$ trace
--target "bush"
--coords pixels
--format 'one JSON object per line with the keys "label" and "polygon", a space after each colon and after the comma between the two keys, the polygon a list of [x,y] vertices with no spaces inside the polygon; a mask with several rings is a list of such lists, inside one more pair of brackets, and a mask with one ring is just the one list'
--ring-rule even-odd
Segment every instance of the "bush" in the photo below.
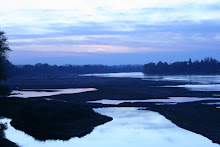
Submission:
{"label": "bush", "polygon": [[1,85],[0,86],[0,96],[6,96],[10,95],[11,91],[12,90],[7,87],[9,86]]}
{"label": "bush", "polygon": [[0,137],[5,137],[5,133],[3,132],[7,129],[7,125],[5,124],[0,124]]}

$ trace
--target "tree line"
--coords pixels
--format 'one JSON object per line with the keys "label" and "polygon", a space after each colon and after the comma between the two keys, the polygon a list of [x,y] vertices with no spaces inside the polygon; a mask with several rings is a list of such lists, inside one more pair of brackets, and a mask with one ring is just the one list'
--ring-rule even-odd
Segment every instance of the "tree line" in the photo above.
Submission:
{"label": "tree line", "polygon": [[144,65],[143,72],[144,74],[155,75],[190,75],[195,74],[193,75],[214,74],[220,74],[220,63],[218,60],[208,57],[200,61],[197,60],[193,62],[192,61],[190,58],[189,61],[177,62],[172,63],[168,64],[167,62],[161,62],[161,61],[156,64],[154,63],[149,63]]}
{"label": "tree line", "polygon": [[4,31],[0,31],[0,81],[3,80],[7,79],[6,78],[5,65],[5,64],[9,62],[7,58],[7,52],[10,51],[11,51],[11,50],[8,45],[7,36],[6,38],[5,33]]}
{"label": "tree line", "polygon": [[7,63],[6,70],[6,71],[9,76],[18,75],[44,75],[48,74],[52,75],[57,74],[84,74],[103,73],[107,73],[126,72],[142,72],[143,70],[143,65],[114,65],[110,66],[106,65],[63,65],[63,66],[44,64],[40,63],[33,65],[12,65],[11,63]]}

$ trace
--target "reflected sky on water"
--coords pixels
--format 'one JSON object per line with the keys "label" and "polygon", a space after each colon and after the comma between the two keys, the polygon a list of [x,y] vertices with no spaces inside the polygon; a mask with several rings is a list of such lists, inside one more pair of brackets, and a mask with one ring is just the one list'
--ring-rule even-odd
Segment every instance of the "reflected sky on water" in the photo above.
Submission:
{"label": "reflected sky on water", "polygon": [[154,80],[159,81],[163,80],[171,81],[175,81],[192,82],[201,83],[206,84],[213,83],[220,83],[220,75],[161,75],[159,76],[145,75],[141,72],[130,72],[126,73],[114,73],[96,74],[87,74],[83,76],[93,76],[110,77],[121,77],[138,78],[142,78],[144,80]]}
{"label": "reflected sky on water", "polygon": [[220,100],[220,98],[204,98],[188,97],[169,97],[169,99],[155,99],[139,100],[113,100],[105,99],[94,101],[88,101],[88,103],[97,103],[108,104],[112,104],[117,105],[124,102],[128,102],[132,103],[137,102],[155,102],[162,103],[173,104],[177,103],[192,102],[206,100]]}
{"label": "reflected sky on water", "polygon": [[107,123],[103,125],[97,127],[88,135],[82,138],[73,138],[67,141],[52,140],[48,140],[44,142],[35,140],[34,138],[26,134],[11,127],[9,123],[10,119],[1,119],[1,122],[8,122],[8,128],[6,131],[6,138],[12,141],[17,143],[23,147],[67,147],[71,146],[82,147],[103,147],[101,146],[110,147],[114,146],[121,147],[133,147],[137,146],[150,147],[197,147],[195,146],[204,147],[219,147],[219,145],[213,143],[208,139],[202,136],[192,132],[182,129],[178,127],[159,113],[146,110],[137,110],[137,108],[99,108],[94,110],[100,113],[113,117],[113,121]]}
{"label": "reflected sky on water", "polygon": [[172,86],[162,86],[165,87],[180,87],[188,89],[192,91],[220,91],[220,84],[206,84],[198,85],[190,84],[192,85],[187,84],[186,85],[182,85]]}
{"label": "reflected sky on water", "polygon": [[[32,92],[31,89],[24,89],[28,91],[13,90],[11,95],[8,97],[19,97],[24,98],[37,97],[50,96],[64,94],[71,94],[85,92],[98,90],[94,88],[71,88],[69,89],[36,89],[38,90],[34,89],[33,90]],[[39,90],[41,91],[36,91]]]}

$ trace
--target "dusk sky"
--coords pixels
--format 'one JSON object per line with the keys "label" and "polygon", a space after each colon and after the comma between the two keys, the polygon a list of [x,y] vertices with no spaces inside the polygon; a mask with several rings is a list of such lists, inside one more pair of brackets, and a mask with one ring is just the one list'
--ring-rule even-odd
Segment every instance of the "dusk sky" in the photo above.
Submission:
{"label": "dusk sky", "polygon": [[142,64],[150,62],[166,61],[170,62],[188,60],[190,57],[193,60],[201,59],[205,57],[213,57],[220,60],[220,0],[123,0],[1,0],[0,17],[0,30],[5,31],[8,38],[10,47],[13,51],[9,55],[9,60],[15,64],[29,64],[42,63],[57,64],[61,65],[66,64]]}

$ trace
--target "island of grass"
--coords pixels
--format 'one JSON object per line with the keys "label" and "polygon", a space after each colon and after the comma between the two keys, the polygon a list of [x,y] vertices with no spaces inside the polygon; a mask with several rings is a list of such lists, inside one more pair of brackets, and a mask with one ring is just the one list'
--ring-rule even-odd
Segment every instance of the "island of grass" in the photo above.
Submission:
{"label": "island of grass", "polygon": [[38,100],[13,98],[5,98],[0,100],[0,115],[7,117],[12,119],[11,124],[14,127],[19,130],[21,130],[39,140],[56,139],[63,140],[67,140],[73,137],[81,137],[89,133],[97,126],[105,123],[112,120],[112,117],[104,116],[93,111],[91,107],[85,104],[77,104],[61,102],[53,101]]}

